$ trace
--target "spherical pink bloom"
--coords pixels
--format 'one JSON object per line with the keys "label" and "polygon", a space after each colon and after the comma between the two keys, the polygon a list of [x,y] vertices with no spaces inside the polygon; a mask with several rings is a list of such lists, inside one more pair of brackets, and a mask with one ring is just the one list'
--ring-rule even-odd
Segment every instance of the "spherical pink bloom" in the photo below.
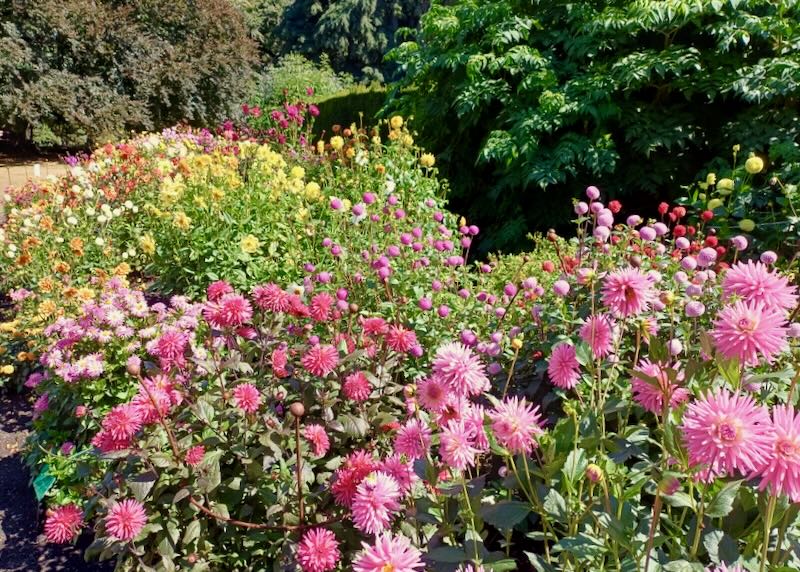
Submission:
{"label": "spherical pink bloom", "polygon": [[771,444],[771,453],[766,464],[754,475],[760,477],[759,491],[769,488],[771,494],[776,495],[785,494],[793,503],[800,502],[800,414],[796,414],[792,405],[778,405],[773,408],[772,415],[772,426],[773,432]]}
{"label": "spherical pink bloom", "polygon": [[260,309],[280,313],[287,312],[291,306],[290,295],[279,286],[273,283],[254,287],[251,293],[255,303]]}
{"label": "spherical pink bloom", "polygon": [[646,311],[654,295],[653,286],[649,277],[637,268],[626,268],[609,274],[603,279],[602,294],[603,304],[621,317],[634,316]]}
{"label": "spherical pink bloom", "polygon": [[306,354],[302,357],[301,362],[304,368],[311,373],[319,377],[324,377],[334,370],[338,364],[339,360],[338,350],[333,345],[317,345],[310,348]]}
{"label": "spherical pink bloom", "polygon": [[102,422],[102,428],[106,431],[116,440],[129,440],[142,428],[143,422],[139,408],[129,404],[125,404],[114,407],[105,417]]}
{"label": "spherical pink bloom", "polygon": [[312,445],[314,457],[323,457],[328,451],[330,447],[330,442],[324,427],[318,424],[309,424],[304,427],[303,432],[303,436]]}
{"label": "spherical pink bloom", "polygon": [[340,558],[339,544],[333,532],[322,528],[316,528],[306,532],[298,545],[297,552],[297,560],[303,572],[327,572],[335,568]]}
{"label": "spherical pink bloom", "polygon": [[289,376],[289,373],[286,367],[288,363],[288,354],[284,347],[273,349],[270,360],[274,375],[279,378],[284,378]]}
{"label": "spherical pink bloom", "polygon": [[244,383],[235,387],[233,391],[233,397],[237,407],[238,407],[247,413],[255,413],[258,409],[261,403],[261,396],[259,391],[252,383]]}
{"label": "spherical pink bloom", "polygon": [[541,417],[538,412],[539,408],[535,407],[524,399],[513,397],[502,402],[489,412],[489,416],[492,421],[492,429],[499,443],[513,454],[528,453],[537,446],[536,437],[543,432],[541,425]]}
{"label": "spherical pink bloom", "polygon": [[[658,416],[663,415],[665,399],[668,399],[669,406],[673,408],[690,399],[691,395],[688,390],[680,385],[684,376],[683,372],[676,371],[675,366],[663,365],[651,362],[647,359],[642,359],[634,372],[632,384],[633,399],[644,408]],[[645,379],[635,374],[639,373],[651,379]],[[673,372],[671,378],[669,371]]]}
{"label": "spherical pink bloom", "polygon": [[365,373],[360,370],[351,374],[346,377],[342,388],[345,395],[348,399],[358,402],[366,401],[369,397],[372,391],[372,386]]}
{"label": "spherical pink bloom", "polygon": [[335,303],[335,299],[329,294],[325,292],[321,292],[313,297],[309,306],[309,311],[310,315],[315,321],[324,322],[330,319],[331,314],[330,313],[331,308]]}
{"label": "spherical pink bloom", "polygon": [[398,325],[391,325],[386,333],[386,342],[388,347],[398,353],[408,353],[418,344],[416,335],[414,331]]}
{"label": "spherical pink bloom", "polygon": [[778,270],[771,270],[761,262],[754,263],[751,259],[746,262],[738,262],[726,271],[722,283],[724,296],[727,298],[733,295],[738,295],[748,302],[761,302],[765,306],[774,306],[786,310],[792,310],[798,303],[797,289],[789,283],[788,278],[780,274]]}
{"label": "spherical pink bloom", "polygon": [[759,362],[758,354],[761,354],[769,364],[775,355],[782,353],[787,347],[787,338],[788,330],[785,311],[776,307],[766,307],[760,302],[744,302],[740,300],[726,307],[719,312],[714,324],[714,328],[710,333],[719,352],[727,358],[737,358],[743,363],[756,366]]}
{"label": "spherical pink bloom", "polygon": [[446,408],[449,397],[449,391],[448,387],[441,379],[434,375],[417,381],[417,390],[420,403],[422,407],[431,412],[441,412]]}
{"label": "spherical pink bloom", "polygon": [[443,460],[448,466],[460,471],[462,471],[475,464],[475,455],[480,452],[474,445],[475,432],[473,428],[467,425],[464,420],[456,420],[454,419],[447,422],[442,431],[440,438],[440,447],[439,451]]}
{"label": "spherical pink bloom", "polygon": [[435,377],[445,384],[457,395],[477,395],[489,389],[490,384],[485,367],[478,356],[469,348],[461,343],[454,342],[445,344],[439,347],[433,360],[432,369]]}
{"label": "spherical pink bloom", "polygon": [[557,280],[553,285],[553,290],[556,295],[560,297],[564,297],[568,294],[570,290],[570,286],[568,282],[564,280]]}
{"label": "spherical pink bloom", "polygon": [[411,491],[412,485],[420,479],[414,471],[413,462],[402,458],[400,454],[396,453],[383,460],[380,464],[379,470],[390,476],[397,482],[400,492],[404,495]]}
{"label": "spherical pink bloom", "polygon": [[360,318],[364,334],[371,336],[380,336],[386,334],[388,330],[388,327],[385,320],[379,317],[373,317],[369,318]]}
{"label": "spherical pink bloom", "polygon": [[157,340],[153,347],[151,353],[159,358],[162,369],[168,370],[172,367],[182,367],[185,363],[185,354],[189,341],[188,335],[183,331],[177,328],[167,328]]}
{"label": "spherical pink bloom", "polygon": [[691,466],[706,469],[711,479],[724,475],[733,476],[737,471],[747,478],[770,459],[772,453],[773,431],[768,412],[764,407],[756,404],[751,396],[742,394],[733,394],[726,390],[718,390],[688,405],[683,417],[682,431]]}
{"label": "spherical pink bloom", "polygon": [[80,508],[73,504],[68,504],[48,511],[44,527],[45,536],[48,542],[62,544],[70,542],[76,535],[83,524],[83,512]]}
{"label": "spherical pink bloom", "polygon": [[412,459],[422,458],[426,456],[430,448],[431,442],[431,432],[429,427],[419,419],[411,419],[403,426],[398,430],[394,440],[394,448],[397,453],[404,455]]}
{"label": "spherical pink bloom", "polygon": [[568,390],[574,388],[577,384],[580,378],[580,365],[577,359],[575,349],[571,344],[565,343],[560,343],[553,349],[548,366],[548,373],[551,383],[560,388]]}
{"label": "spherical pink bloom", "polygon": [[340,505],[348,508],[352,506],[353,500],[356,494],[358,486],[365,477],[376,470],[378,466],[376,462],[370,454],[362,450],[350,454],[346,457],[342,467],[336,470],[334,474],[331,490],[336,501]]}
{"label": "spherical pink bloom", "polygon": [[394,537],[389,533],[377,536],[373,546],[362,543],[363,549],[353,563],[353,572],[414,572],[423,570],[424,565],[421,559],[421,552],[411,545],[411,541],[407,537],[400,535]]}
{"label": "spherical pink bloom", "polygon": [[186,453],[185,456],[185,461],[187,465],[192,466],[196,466],[202,462],[204,458],[205,454],[205,449],[203,445],[192,446]]}
{"label": "spherical pink bloom", "polygon": [[216,301],[226,294],[232,293],[234,291],[231,285],[224,281],[220,280],[212,283],[208,286],[207,291],[207,297],[209,301]]}
{"label": "spherical pink bloom", "polygon": [[401,495],[399,485],[395,479],[382,471],[377,471],[364,478],[357,488],[352,507],[352,516],[354,525],[362,532],[366,534],[373,534],[380,533],[388,527],[392,519],[394,513],[400,509],[399,499]]}
{"label": "spherical pink bloom", "polygon": [[589,345],[595,358],[603,358],[610,353],[613,348],[614,337],[613,332],[613,324],[611,320],[607,315],[600,314],[596,314],[589,317],[581,327],[579,333],[581,339]]}
{"label": "spherical pink bloom", "polygon": [[232,293],[223,295],[218,301],[206,303],[203,313],[206,320],[215,328],[223,328],[238,327],[250,321],[252,317],[252,308],[248,300],[239,294]]}
{"label": "spherical pink bloom", "polygon": [[147,516],[143,506],[139,501],[132,499],[127,499],[112,505],[105,519],[105,528],[107,533],[114,539],[124,541],[128,541],[132,540],[138,536],[147,521]]}
{"label": "spherical pink bloom", "polygon": [[80,418],[85,417],[88,413],[88,408],[84,405],[77,405],[74,412],[75,417]]}

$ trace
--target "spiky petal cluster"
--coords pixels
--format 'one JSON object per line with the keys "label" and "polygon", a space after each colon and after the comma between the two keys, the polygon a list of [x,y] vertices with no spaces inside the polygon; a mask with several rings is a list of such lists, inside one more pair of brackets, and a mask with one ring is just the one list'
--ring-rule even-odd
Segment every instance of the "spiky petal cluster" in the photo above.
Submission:
{"label": "spiky petal cluster", "polygon": [[488,414],[492,422],[492,429],[499,443],[513,454],[528,453],[537,446],[536,437],[543,432],[541,425],[541,417],[538,412],[538,408],[529,403],[525,400],[514,397],[501,402]]}
{"label": "spiky petal cluster", "polygon": [[797,289],[789,284],[788,278],[782,275],[776,270],[771,270],[761,262],[754,262],[749,260],[745,262],[738,262],[726,271],[722,283],[723,293],[726,298],[736,295],[748,302],[761,303],[765,306],[772,306],[786,310],[792,310],[798,303]]}
{"label": "spiky petal cluster", "polygon": [[580,378],[580,365],[577,359],[575,348],[571,344],[565,343],[560,343],[554,347],[550,359],[548,366],[548,375],[551,382],[558,387],[569,390],[576,386]]}
{"label": "spiky petal cluster", "polygon": [[233,293],[229,293],[224,295],[216,301],[207,303],[204,309],[203,314],[205,318],[213,327],[221,329],[238,327],[250,321],[253,315],[252,308],[248,300],[239,294]]}
{"label": "spiky petal cluster", "polygon": [[328,451],[330,447],[330,442],[324,427],[318,424],[309,424],[304,427],[303,432],[304,438],[311,444],[314,456],[319,457],[323,457]]}
{"label": "spiky petal cluster", "polygon": [[692,396],[689,390],[680,385],[683,378],[683,372],[679,372],[674,366],[665,365],[654,363],[647,359],[642,359],[633,374],[632,385],[633,399],[645,409],[659,416],[663,415],[665,401],[673,408],[686,401]]}
{"label": "spiky petal cluster", "polygon": [[83,511],[73,503],[55,508],[49,511],[45,523],[44,528],[45,536],[48,542],[63,544],[71,541],[77,534],[83,523]]}
{"label": "spiky petal cluster", "polygon": [[477,395],[489,389],[490,383],[486,373],[485,367],[478,356],[468,347],[460,343],[448,343],[439,347],[434,358],[432,368],[434,375],[447,385],[456,395]]}
{"label": "spiky petal cluster", "polygon": [[350,508],[352,505],[358,486],[365,477],[377,469],[378,466],[374,458],[365,451],[361,450],[350,454],[346,457],[342,467],[336,470],[333,477],[331,488],[334,498],[339,505]]}
{"label": "spiky petal cluster", "polygon": [[726,306],[718,313],[711,335],[719,352],[727,358],[738,358],[743,364],[754,365],[759,364],[759,353],[769,364],[774,357],[787,349],[787,337],[788,331],[785,312],[779,308],[765,306],[760,302],[746,302],[739,300],[732,305]]}
{"label": "spiky petal cluster", "polygon": [[304,368],[312,374],[320,377],[324,377],[334,370],[338,364],[339,360],[339,355],[337,349],[331,345],[323,345],[319,344],[310,348],[302,358],[301,362]]}
{"label": "spiky petal cluster", "polygon": [[602,314],[594,314],[588,318],[579,331],[580,338],[589,345],[595,358],[603,358],[610,353],[613,347],[614,340],[613,329],[613,323],[609,316]]}
{"label": "spiky petal cluster", "polygon": [[373,546],[362,543],[363,549],[353,563],[353,572],[414,572],[421,571],[424,565],[421,559],[421,552],[413,546],[408,538],[402,535],[394,536],[390,534],[378,535]]}
{"label": "spiky petal cluster", "polygon": [[772,409],[772,429],[771,454],[769,459],[757,473],[761,480],[759,486],[760,491],[769,488],[771,493],[776,495],[785,494],[793,502],[800,502],[800,413],[796,413],[792,405],[778,405]]}
{"label": "spiky petal cluster", "polygon": [[469,467],[474,466],[475,462],[475,456],[481,451],[475,447],[475,432],[474,428],[463,420],[458,420],[452,419],[444,427],[440,436],[440,454],[443,460],[448,466],[460,471],[462,471]]}
{"label": "spiky petal cluster", "polygon": [[366,401],[369,397],[372,391],[372,386],[364,371],[358,371],[350,374],[346,377],[342,388],[343,392],[348,399],[358,402]]}
{"label": "spiky petal cluster", "polygon": [[602,290],[602,301],[605,306],[610,309],[619,317],[635,316],[647,310],[654,296],[653,284],[650,277],[643,273],[637,268],[630,267],[615,271],[607,275],[603,281]]}
{"label": "spiky petal cluster", "polygon": [[143,506],[139,501],[132,499],[127,499],[112,505],[105,519],[105,528],[107,533],[112,537],[118,540],[124,541],[128,541],[132,540],[138,536],[147,521],[147,516]]}
{"label": "spiky petal cluster", "polygon": [[399,499],[401,495],[399,485],[395,479],[383,471],[377,471],[365,477],[357,487],[352,506],[352,516],[355,527],[365,534],[375,534],[384,531],[389,525],[395,512],[400,509]]}
{"label": "spiky petal cluster", "polygon": [[322,528],[316,528],[306,532],[298,545],[297,554],[297,560],[303,572],[326,572],[335,569],[340,557],[339,544],[333,532]]}
{"label": "spiky petal cluster", "polygon": [[242,383],[235,387],[233,391],[233,398],[237,407],[248,413],[255,413],[258,409],[261,403],[261,395],[257,388],[252,383]]}
{"label": "spiky petal cluster", "polygon": [[426,456],[431,446],[431,431],[427,425],[419,419],[413,418],[398,430],[394,440],[394,447],[396,452],[412,459],[422,458]]}
{"label": "spiky petal cluster", "polygon": [[287,312],[291,307],[291,302],[290,295],[279,286],[273,283],[264,285],[260,285],[253,288],[252,292],[252,296],[256,305],[261,309],[279,313]]}

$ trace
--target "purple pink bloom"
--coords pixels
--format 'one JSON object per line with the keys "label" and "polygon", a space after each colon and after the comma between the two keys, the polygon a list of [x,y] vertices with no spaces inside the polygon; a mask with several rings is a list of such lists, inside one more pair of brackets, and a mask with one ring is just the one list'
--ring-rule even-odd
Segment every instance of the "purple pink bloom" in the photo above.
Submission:
{"label": "purple pink bloom", "polygon": [[614,337],[613,332],[613,324],[611,320],[608,316],[601,314],[596,314],[589,317],[579,330],[579,334],[582,340],[589,345],[595,358],[603,358],[610,353],[613,348]]}
{"label": "purple pink bloom", "polygon": [[422,458],[426,456],[430,448],[431,442],[431,432],[428,426],[419,419],[410,419],[405,425],[399,428],[394,440],[394,448],[397,453],[404,455],[412,459]]}
{"label": "purple pink bloom", "polygon": [[468,347],[460,343],[448,343],[439,347],[434,358],[432,368],[434,375],[442,382],[448,386],[451,391],[458,395],[477,395],[489,389],[490,385],[484,365],[478,356]]}
{"label": "purple pink bloom", "polygon": [[723,293],[726,298],[737,295],[747,302],[761,303],[765,306],[774,306],[786,310],[791,310],[797,305],[798,299],[796,288],[790,284],[788,278],[782,275],[776,270],[771,270],[761,262],[754,262],[749,260],[745,262],[738,262],[726,271],[722,283]]}
{"label": "purple pink bloom", "polygon": [[554,347],[550,359],[548,366],[548,375],[552,383],[557,387],[568,390],[576,386],[580,378],[580,365],[577,359],[575,349],[571,344],[565,343],[561,343]]}
{"label": "purple pink bloom", "polygon": [[323,426],[318,424],[309,424],[304,427],[303,432],[304,438],[311,444],[314,456],[319,457],[323,457],[328,451],[330,447],[330,442],[327,434]]}
{"label": "purple pink bloom", "polygon": [[[658,416],[664,414],[664,404],[666,400],[672,408],[676,407],[681,403],[688,401],[692,394],[685,388],[680,385],[683,379],[683,373],[676,370],[674,366],[664,365],[651,362],[647,359],[642,359],[633,374],[632,385],[633,399],[644,408]],[[637,373],[641,373],[641,377],[637,377]]]}
{"label": "purple pink bloom", "polygon": [[333,532],[322,528],[316,528],[306,532],[298,545],[297,554],[297,560],[303,572],[327,572],[335,568],[340,558],[339,544]]}
{"label": "purple pink bloom", "polygon": [[257,388],[252,383],[244,383],[235,387],[233,391],[233,396],[235,405],[247,413],[255,413],[259,408],[261,401],[261,396]]}
{"label": "purple pink bloom", "polygon": [[475,432],[472,427],[468,426],[463,420],[458,420],[452,419],[444,427],[440,436],[440,454],[443,460],[448,466],[460,471],[462,471],[475,464],[475,456],[480,452],[474,445]]}
{"label": "purple pink bloom", "polygon": [[760,302],[744,302],[740,300],[726,307],[719,312],[714,324],[714,329],[710,332],[718,351],[727,358],[737,358],[743,363],[750,365],[758,365],[760,353],[769,363],[773,357],[786,349],[788,329],[785,311],[775,307],[766,307]]}
{"label": "purple pink bloom", "polygon": [[755,475],[760,477],[759,491],[767,489],[774,495],[784,494],[794,503],[800,502],[800,417],[791,405],[776,405],[772,411],[772,427],[771,454],[766,462]]}
{"label": "purple pink bloom", "polygon": [[365,373],[361,371],[357,371],[346,376],[342,389],[344,394],[349,399],[358,402],[366,401],[369,397],[372,391],[372,386]]}
{"label": "purple pink bloom", "polygon": [[492,429],[499,443],[513,454],[528,453],[537,446],[536,437],[543,432],[541,425],[541,417],[538,412],[538,408],[523,399],[513,397],[502,402],[489,412],[489,416],[492,421]]}
{"label": "purple pink bloom", "polygon": [[48,542],[63,544],[71,541],[76,535],[83,524],[83,512],[80,508],[73,504],[68,504],[48,511],[44,527],[45,536]]}
{"label": "purple pink bloom", "polygon": [[132,499],[127,499],[112,505],[105,519],[105,524],[106,532],[113,538],[123,541],[128,541],[132,540],[138,536],[147,521],[147,516],[143,506],[139,501]]}
{"label": "purple pink bloom", "polygon": [[354,525],[362,532],[366,534],[376,534],[385,530],[389,525],[395,512],[399,510],[400,489],[396,479],[381,471],[377,471],[364,478],[357,487],[352,506],[352,516]]}
{"label": "purple pink bloom", "polygon": [[620,317],[626,317],[640,314],[648,309],[650,303],[654,296],[653,286],[649,277],[637,268],[626,268],[608,274],[603,281],[602,290],[602,303]]}
{"label": "purple pink bloom", "polygon": [[378,535],[373,546],[362,543],[363,549],[353,563],[353,572],[415,572],[423,570],[424,565],[421,559],[421,552],[413,546],[408,538],[402,535],[394,536],[390,534]]}

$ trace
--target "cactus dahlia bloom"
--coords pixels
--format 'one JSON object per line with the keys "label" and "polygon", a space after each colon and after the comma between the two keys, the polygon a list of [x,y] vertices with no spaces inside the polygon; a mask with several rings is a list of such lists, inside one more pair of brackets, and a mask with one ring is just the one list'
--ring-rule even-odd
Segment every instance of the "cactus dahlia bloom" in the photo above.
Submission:
{"label": "cactus dahlia bloom", "polygon": [[543,432],[540,425],[541,417],[538,412],[538,407],[535,407],[523,399],[513,397],[506,400],[489,412],[489,416],[492,421],[492,429],[499,443],[513,454],[528,453],[537,446],[536,437]]}
{"label": "cactus dahlia bloom", "polygon": [[754,263],[751,259],[745,263],[740,261],[727,270],[722,281],[723,292],[726,298],[737,295],[747,302],[762,303],[766,306],[774,306],[786,310],[791,310],[797,305],[798,299],[796,288],[789,284],[788,278],[775,271],[771,271],[761,262]]}
{"label": "cactus dahlia bloom", "polygon": [[298,545],[297,554],[297,560],[303,572],[326,572],[335,569],[340,557],[339,544],[333,532],[326,529],[316,528],[306,532]]}
{"label": "cactus dahlia bloom", "polygon": [[714,323],[714,329],[710,332],[718,351],[727,358],[738,358],[743,364],[754,365],[759,364],[759,353],[770,363],[773,357],[786,349],[788,329],[785,312],[780,308],[764,306],[761,302],[744,302],[740,300],[731,305],[727,306],[720,311]]}
{"label": "cactus dahlia bloom", "polygon": [[61,506],[49,511],[47,517],[44,527],[45,535],[48,542],[63,544],[71,541],[75,536],[83,523],[83,511],[74,504]]}
{"label": "cactus dahlia bloom", "polygon": [[117,540],[128,541],[132,540],[138,536],[147,521],[147,516],[143,506],[139,501],[132,499],[127,499],[123,501],[112,505],[105,520],[105,527],[108,534]]}
{"label": "cactus dahlia bloom", "polygon": [[552,383],[556,386],[560,388],[569,390],[576,386],[580,378],[580,365],[577,359],[575,349],[571,344],[565,343],[560,343],[553,349],[548,366],[548,375]]}
{"label": "cactus dahlia bloom", "polygon": [[401,535],[393,536],[389,533],[377,537],[373,546],[362,543],[363,550],[356,558],[353,564],[353,572],[415,572],[423,570],[424,565],[421,559],[421,552],[413,546],[408,538]]}
{"label": "cactus dahlia bloom", "polygon": [[772,426],[773,430],[772,447],[772,454],[767,462],[755,475],[761,478],[758,490],[764,490],[768,488],[772,495],[786,494],[792,502],[800,502],[800,414],[796,414],[794,408],[790,405],[777,405],[772,412]]}
{"label": "cactus dahlia bloom", "polygon": [[651,279],[637,268],[626,268],[609,274],[603,281],[602,292],[602,303],[620,317],[635,316],[647,310],[654,295]]}
{"label": "cactus dahlia bloom", "polygon": [[395,479],[383,471],[377,471],[364,478],[357,487],[352,506],[352,516],[355,527],[366,534],[375,534],[384,531],[389,525],[395,512],[400,509],[399,499],[401,495],[399,485]]}

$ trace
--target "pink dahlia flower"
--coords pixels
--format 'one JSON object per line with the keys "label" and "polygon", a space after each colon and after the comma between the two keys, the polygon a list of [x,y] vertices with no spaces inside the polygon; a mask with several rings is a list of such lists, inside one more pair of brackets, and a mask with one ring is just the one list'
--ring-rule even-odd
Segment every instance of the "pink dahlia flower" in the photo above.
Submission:
{"label": "pink dahlia flower", "polygon": [[400,487],[395,479],[382,471],[378,471],[371,474],[362,480],[357,489],[352,505],[352,516],[354,524],[360,531],[366,534],[375,534],[384,531],[389,525],[395,512],[399,510]]}
{"label": "pink dahlia flower", "polygon": [[324,427],[318,424],[309,424],[304,427],[303,432],[304,438],[311,444],[314,456],[319,457],[323,457],[328,451],[330,447],[330,442]]}
{"label": "pink dahlia flower", "polygon": [[336,470],[334,474],[331,489],[335,499],[338,504],[347,508],[351,507],[357,490],[358,486],[365,477],[376,470],[378,465],[373,457],[367,451],[361,450],[350,454],[346,457],[342,467]]}
{"label": "pink dahlia flower", "polygon": [[710,333],[719,352],[727,358],[738,358],[743,364],[758,365],[760,353],[769,364],[775,355],[782,353],[787,347],[787,339],[788,329],[785,311],[775,307],[765,307],[761,302],[744,302],[740,300],[722,309],[714,322],[714,328]]}
{"label": "pink dahlia flower", "polygon": [[185,462],[190,466],[195,466],[199,464],[203,461],[205,454],[205,449],[203,445],[198,445],[192,447],[188,449],[185,455]]}
{"label": "pink dahlia flower", "polygon": [[130,541],[137,537],[147,522],[147,516],[143,506],[139,501],[132,499],[127,499],[112,505],[105,519],[105,524],[106,532],[113,538],[123,541]]}
{"label": "pink dahlia flower", "polygon": [[254,287],[251,293],[255,303],[260,309],[280,313],[286,313],[291,307],[290,295],[279,286],[273,283]]}
{"label": "pink dahlia flower", "polygon": [[102,428],[112,436],[117,441],[129,440],[142,428],[143,422],[141,413],[138,407],[129,404],[125,404],[114,407],[105,417],[102,421]]}
{"label": "pink dahlia flower", "polygon": [[232,293],[233,289],[231,285],[224,281],[220,280],[212,283],[208,286],[207,291],[207,297],[209,301],[216,301],[226,294]]}
{"label": "pink dahlia flower", "polygon": [[613,330],[613,322],[608,316],[601,314],[597,314],[589,317],[579,330],[579,334],[582,340],[589,345],[595,358],[603,358],[610,353],[613,348],[614,339]]}
{"label": "pink dahlia flower", "polygon": [[333,532],[322,528],[316,528],[306,532],[298,545],[297,554],[297,560],[303,572],[327,572],[335,568],[340,558],[339,544]]}
{"label": "pink dahlia flower", "polygon": [[80,508],[73,504],[68,504],[48,511],[44,527],[45,535],[48,542],[63,544],[71,541],[76,535],[83,524],[83,512]]}
{"label": "pink dahlia flower", "polygon": [[385,337],[387,346],[394,351],[400,353],[409,353],[417,344],[417,338],[414,331],[397,325],[394,325],[389,327]]}
{"label": "pink dahlia flower", "polygon": [[281,378],[289,377],[289,373],[287,369],[288,359],[288,355],[286,349],[281,347],[274,349],[271,355],[271,366],[276,377]]}
{"label": "pink dahlia flower", "polygon": [[210,325],[216,328],[234,328],[239,327],[251,320],[253,313],[249,301],[240,294],[231,293],[223,295],[219,300],[212,302],[208,302],[205,306],[203,314]]}
{"label": "pink dahlia flower", "polygon": [[543,432],[540,424],[541,418],[538,412],[538,408],[529,403],[525,400],[514,397],[505,400],[488,414],[492,422],[492,429],[499,443],[513,454],[528,453],[537,446],[536,437]]}
{"label": "pink dahlia flower", "polygon": [[363,331],[364,334],[370,336],[378,336],[385,335],[388,331],[388,327],[385,320],[380,317],[373,317],[369,318],[359,318],[362,325]]}
{"label": "pink dahlia flower", "polygon": [[474,466],[475,462],[475,455],[481,452],[475,447],[475,432],[473,428],[465,424],[464,420],[454,420],[449,421],[444,427],[440,436],[440,447],[439,451],[442,458],[447,465],[459,471],[463,471],[468,467]]}
{"label": "pink dahlia flower", "polygon": [[319,377],[324,377],[334,370],[338,364],[339,358],[338,350],[333,345],[317,345],[310,348],[306,354],[302,357],[301,362],[304,368],[311,373]]}
{"label": "pink dahlia flower", "polygon": [[447,385],[440,379],[436,375],[419,380],[417,383],[417,392],[419,400],[422,407],[431,412],[442,412],[447,406],[450,395]]}
{"label": "pink dahlia flower", "polygon": [[257,388],[252,383],[244,383],[235,387],[233,391],[233,396],[235,405],[247,413],[255,413],[258,409],[261,403],[261,396]]}
{"label": "pink dahlia flower", "polygon": [[772,424],[773,432],[771,446],[771,454],[768,460],[756,474],[761,479],[758,490],[764,490],[768,488],[773,495],[785,494],[794,503],[800,502],[800,414],[796,414],[794,408],[790,405],[778,405],[773,408],[772,415]]}
{"label": "pink dahlia flower", "polygon": [[419,419],[411,419],[403,426],[398,430],[394,440],[394,448],[397,453],[404,455],[412,459],[422,458],[426,456],[430,448],[431,442],[431,432],[428,426]]}
{"label": "pink dahlia flower", "polygon": [[329,294],[325,292],[321,292],[313,297],[309,306],[309,313],[313,320],[320,322],[324,322],[331,318],[331,308],[335,303],[335,299]]}
{"label": "pink dahlia flower", "polygon": [[774,436],[771,422],[767,409],[756,404],[751,396],[742,394],[733,394],[726,390],[718,390],[688,405],[683,417],[682,432],[692,466],[706,469],[710,479],[727,475],[732,476],[738,472],[747,477],[762,467],[771,457]]}
{"label": "pink dahlia flower", "polygon": [[377,537],[374,545],[370,546],[362,542],[363,549],[353,563],[353,572],[414,572],[423,570],[424,565],[421,559],[421,552],[413,546],[408,538],[402,535],[394,536],[390,534],[385,534]]}
{"label": "pink dahlia flower", "polygon": [[724,296],[728,298],[733,295],[738,295],[747,302],[761,303],[765,306],[773,306],[786,310],[791,310],[797,305],[798,299],[796,288],[790,284],[788,278],[782,275],[776,270],[771,270],[763,263],[750,260],[746,262],[738,262],[726,271],[722,283]]}
{"label": "pink dahlia flower", "polygon": [[380,471],[385,473],[390,476],[397,482],[401,494],[405,495],[410,491],[413,485],[419,478],[414,471],[413,462],[403,459],[400,454],[396,453],[387,457],[380,464]]}
{"label": "pink dahlia flower", "polygon": [[550,359],[548,366],[548,375],[552,383],[557,387],[568,390],[574,388],[577,384],[580,378],[580,365],[577,359],[575,348],[571,344],[565,343],[561,343],[554,347]]}
{"label": "pink dahlia flower", "polygon": [[346,376],[342,389],[345,396],[349,399],[358,402],[366,401],[369,397],[372,391],[372,385],[363,371],[358,371]]}
{"label": "pink dahlia flower", "polygon": [[[658,416],[664,414],[664,404],[666,400],[672,408],[690,399],[691,393],[681,385],[684,376],[682,372],[677,371],[674,366],[653,363],[646,359],[642,359],[636,369],[632,381],[633,399],[644,408]],[[636,373],[641,373],[643,377],[637,377]]]}
{"label": "pink dahlia flower", "polygon": [[647,310],[654,296],[653,285],[651,279],[637,268],[627,268],[608,274],[603,281],[602,294],[602,303],[620,317],[625,317],[637,315]]}
{"label": "pink dahlia flower", "polygon": [[438,348],[432,366],[433,373],[453,391],[458,395],[477,395],[489,389],[490,384],[485,367],[478,356],[468,347],[460,343],[447,343]]}

